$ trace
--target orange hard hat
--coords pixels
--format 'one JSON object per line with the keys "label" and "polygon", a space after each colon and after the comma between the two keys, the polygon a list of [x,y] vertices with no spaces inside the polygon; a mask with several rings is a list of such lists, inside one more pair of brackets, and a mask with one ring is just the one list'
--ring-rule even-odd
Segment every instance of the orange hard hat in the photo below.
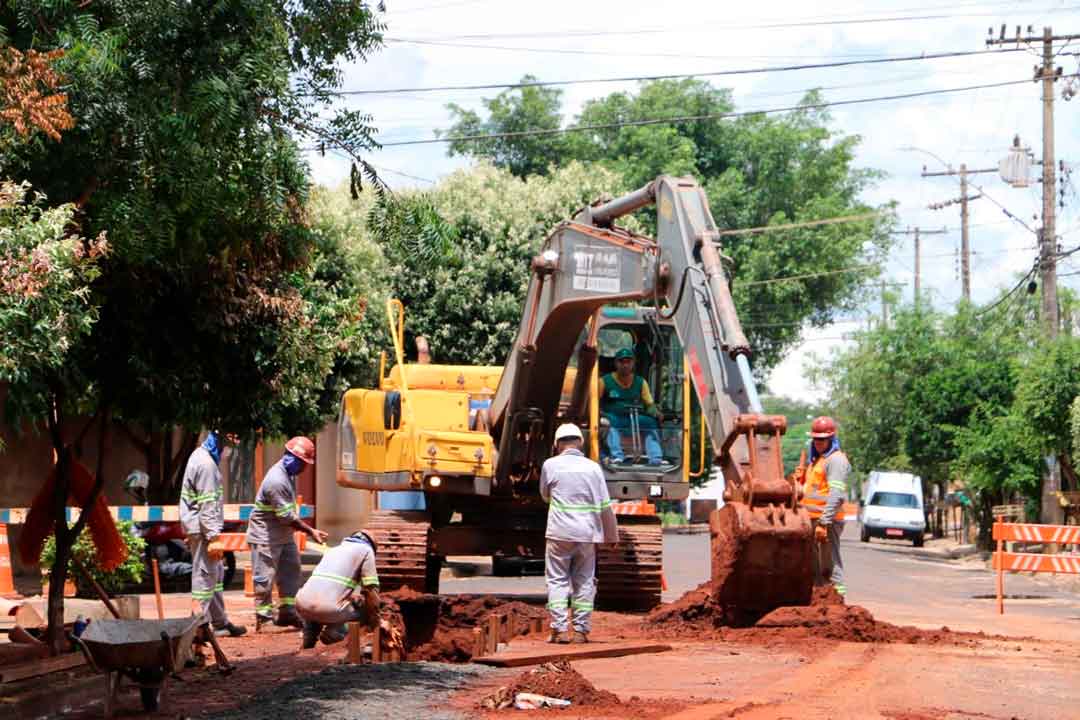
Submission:
{"label": "orange hard hat", "polygon": [[307,464],[313,464],[315,461],[315,446],[311,439],[303,436],[297,436],[290,439],[285,445],[286,450]]}
{"label": "orange hard hat", "polygon": [[836,434],[837,426],[835,421],[830,416],[820,416],[813,420],[811,426],[811,431],[808,433],[811,438],[820,439],[826,439],[832,437]]}

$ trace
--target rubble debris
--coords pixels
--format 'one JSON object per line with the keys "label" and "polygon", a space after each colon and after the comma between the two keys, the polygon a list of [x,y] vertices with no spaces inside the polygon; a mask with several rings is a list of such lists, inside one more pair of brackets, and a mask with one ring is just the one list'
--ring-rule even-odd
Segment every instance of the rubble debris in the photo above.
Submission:
{"label": "rubble debris", "polygon": [[704,583],[677,600],[654,610],[644,620],[646,631],[663,630],[668,637],[700,638],[704,637],[766,643],[777,640],[795,640],[809,638],[871,643],[972,644],[980,640],[1000,639],[983,633],[955,632],[946,627],[935,630],[926,630],[910,626],[899,626],[876,620],[870,612],[861,606],[849,606],[832,586],[816,587],[810,605],[779,608],[757,619],[749,626],[739,622],[742,618],[734,617],[728,607],[716,601],[710,583]]}
{"label": "rubble debris", "polygon": [[486,709],[502,709],[511,707],[519,693],[529,693],[568,701],[574,706],[618,705],[622,702],[614,693],[597,689],[566,661],[560,661],[541,665],[525,672],[508,685],[500,688],[480,701],[480,707]]}
{"label": "rubble debris", "polygon": [[391,625],[400,629],[404,638],[405,658],[410,661],[470,662],[475,645],[473,628],[485,626],[491,614],[513,614],[517,615],[516,631],[518,635],[526,635],[532,618],[546,618],[546,611],[542,608],[518,601],[508,601],[492,596],[475,596],[467,595],[445,596],[420,593],[408,588],[404,588],[383,595],[383,616]]}

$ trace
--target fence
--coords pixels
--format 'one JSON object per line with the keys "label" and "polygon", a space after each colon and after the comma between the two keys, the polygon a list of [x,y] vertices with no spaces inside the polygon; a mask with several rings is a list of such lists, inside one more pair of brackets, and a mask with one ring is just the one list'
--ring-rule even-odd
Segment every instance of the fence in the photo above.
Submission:
{"label": "fence", "polygon": [[997,603],[999,615],[1004,613],[1004,572],[1061,573],[1080,574],[1080,555],[1046,554],[1007,552],[1004,546],[1006,541],[1063,545],[1080,545],[1080,526],[1051,525],[1008,523],[998,520],[993,527],[993,538],[997,543],[992,565],[997,572]]}

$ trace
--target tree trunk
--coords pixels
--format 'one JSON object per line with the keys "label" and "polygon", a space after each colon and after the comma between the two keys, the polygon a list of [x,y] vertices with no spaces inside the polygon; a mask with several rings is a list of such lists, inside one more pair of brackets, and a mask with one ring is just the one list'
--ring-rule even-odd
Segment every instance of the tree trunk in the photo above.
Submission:
{"label": "tree trunk", "polygon": [[56,483],[52,509],[54,522],[55,548],[55,559],[49,575],[49,586],[47,619],[48,623],[46,639],[51,651],[54,655],[65,652],[67,643],[64,631],[64,587],[67,576],[67,571],[74,539],[70,538],[67,525],[66,503],[70,485],[70,456],[66,447],[55,448],[58,458]]}
{"label": "tree trunk", "polygon": [[979,528],[977,546],[979,550],[988,551],[993,550],[992,530],[993,522],[993,515],[992,510],[994,503],[991,493],[984,491],[979,494],[978,520]]}

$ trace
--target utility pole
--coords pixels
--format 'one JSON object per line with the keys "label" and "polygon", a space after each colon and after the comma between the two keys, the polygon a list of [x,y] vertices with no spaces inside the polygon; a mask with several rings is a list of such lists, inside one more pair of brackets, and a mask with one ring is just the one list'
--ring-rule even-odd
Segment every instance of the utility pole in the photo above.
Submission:
{"label": "utility pole", "polygon": [[[1043,155],[1042,159],[1043,207],[1042,225],[1038,236],[1040,252],[1039,267],[1042,290],[1042,315],[1046,335],[1050,340],[1057,336],[1060,322],[1058,309],[1056,261],[1057,246],[1056,229],[1056,167],[1054,155],[1054,83],[1062,73],[1061,67],[1054,68],[1053,42],[1080,39],[1078,34],[1055,36],[1051,27],[1044,27],[1041,36],[1034,35],[1034,27],[1028,25],[1026,36],[1022,36],[1018,25],[1014,39],[1005,40],[1005,25],[1001,25],[1000,37],[986,39],[987,46],[1024,43],[1028,45],[1042,43],[1042,64],[1035,67],[1033,80],[1042,84]],[[1044,475],[1041,497],[1041,518],[1043,522],[1057,524],[1063,523],[1063,513],[1055,493],[1060,489],[1060,469],[1055,457],[1051,459],[1049,472]]]}
{"label": "utility pole", "polygon": [[894,234],[903,235],[913,235],[914,245],[914,304],[918,305],[920,301],[921,281],[921,235],[938,235],[945,234],[949,231],[945,228],[938,230],[925,230],[918,227],[910,228],[902,231],[894,231]]}
{"label": "utility pole", "polygon": [[962,297],[970,303],[971,297],[970,274],[970,261],[968,197],[967,190],[967,169],[966,164],[960,164],[961,204],[961,259]]}
{"label": "utility pole", "polygon": [[1054,68],[1053,42],[1054,38],[1051,27],[1045,27],[1043,34],[1043,63],[1038,76],[1042,78],[1043,130],[1043,221],[1040,239],[1042,294],[1042,309],[1048,339],[1057,337],[1059,324],[1057,293],[1056,262],[1056,182],[1054,152],[1054,82],[1056,78]]}
{"label": "utility pole", "polygon": [[970,256],[969,215],[968,202],[982,198],[982,193],[974,195],[968,195],[968,174],[995,173],[999,172],[999,168],[985,168],[973,170],[969,170],[965,164],[961,164],[959,170],[954,170],[950,167],[949,171],[929,172],[924,168],[921,177],[959,176],[961,192],[959,197],[942,202],[930,203],[928,209],[939,210],[959,203],[961,210],[961,272],[962,298],[970,303],[971,297],[970,266]]}

